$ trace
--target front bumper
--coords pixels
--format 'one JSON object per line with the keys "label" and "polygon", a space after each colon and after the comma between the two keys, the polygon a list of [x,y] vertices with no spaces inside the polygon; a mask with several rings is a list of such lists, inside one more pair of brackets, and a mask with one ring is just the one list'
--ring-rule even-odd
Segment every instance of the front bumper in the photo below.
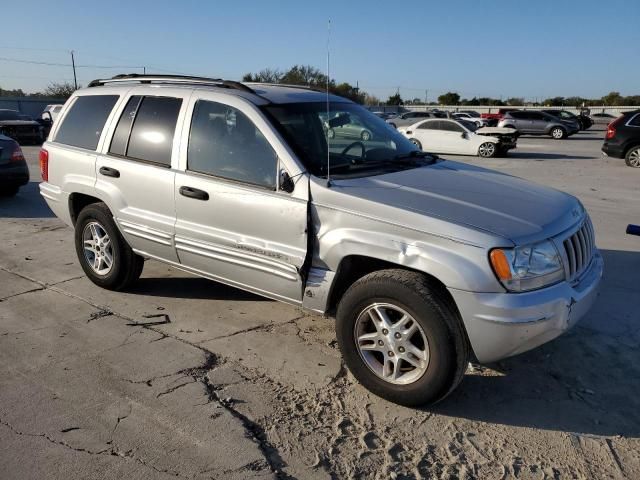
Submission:
{"label": "front bumper", "polygon": [[461,314],[473,350],[479,362],[491,362],[527,351],[556,338],[577,323],[579,319],[587,313],[597,297],[598,288],[603,271],[603,259],[597,251],[589,267],[580,279],[578,283],[574,285],[564,282],[539,290],[521,293],[476,293],[453,289],[449,289]]}

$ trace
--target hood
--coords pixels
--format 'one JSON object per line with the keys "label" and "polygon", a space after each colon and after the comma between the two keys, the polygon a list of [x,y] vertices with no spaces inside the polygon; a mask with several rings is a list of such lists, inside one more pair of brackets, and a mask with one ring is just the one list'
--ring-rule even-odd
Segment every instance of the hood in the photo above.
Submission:
{"label": "hood", "polygon": [[429,166],[376,176],[354,179],[332,180],[332,188],[338,196],[332,197],[333,206],[338,208],[359,209],[359,213],[383,219],[392,223],[405,223],[429,233],[442,234],[443,232],[429,231],[435,222],[422,221],[427,217],[487,232],[509,240],[516,244],[523,244],[551,237],[573,226],[583,215],[583,207],[576,198],[566,193],[494,171],[451,161],[443,161]]}
{"label": "hood", "polygon": [[32,120],[0,120],[0,126],[27,126],[38,127],[41,125],[37,122]]}
{"label": "hood", "polygon": [[517,133],[517,130],[512,128],[496,127],[483,127],[476,130],[475,133],[481,135],[512,135]]}

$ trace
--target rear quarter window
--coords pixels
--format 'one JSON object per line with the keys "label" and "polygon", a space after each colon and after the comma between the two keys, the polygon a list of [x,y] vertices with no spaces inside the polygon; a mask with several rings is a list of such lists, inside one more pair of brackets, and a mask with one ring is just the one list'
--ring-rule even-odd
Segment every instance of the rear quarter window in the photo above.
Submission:
{"label": "rear quarter window", "polygon": [[71,106],[57,132],[54,141],[63,144],[92,150],[96,150],[99,139],[107,119],[119,97],[116,95],[91,95],[77,97]]}

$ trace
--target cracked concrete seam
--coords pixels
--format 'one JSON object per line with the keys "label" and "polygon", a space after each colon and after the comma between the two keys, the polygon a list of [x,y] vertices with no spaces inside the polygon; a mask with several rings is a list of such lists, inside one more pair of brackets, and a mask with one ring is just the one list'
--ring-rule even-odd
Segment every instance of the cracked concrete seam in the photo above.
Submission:
{"label": "cracked concrete seam", "polygon": [[[0,425],[3,425],[16,435],[25,436],[36,438],[42,438],[53,444],[63,447],[76,452],[91,455],[103,455],[119,457],[124,460],[132,460],[142,465],[159,473],[166,473],[177,477],[186,478],[190,478],[184,476],[177,472],[167,469],[162,469],[157,467],[143,459],[134,455],[131,450],[123,452],[117,449],[117,447],[113,442],[109,448],[96,451],[91,450],[80,447],[75,447],[64,441],[55,439],[51,435],[44,433],[37,433],[23,432],[4,420],[0,418]],[[116,426],[112,432],[113,435],[117,426],[123,418],[118,417]]]}
{"label": "cracked concrete seam", "polygon": [[[137,326],[174,339],[199,350],[205,354],[205,362],[200,366],[184,369],[178,372],[192,377],[203,385],[208,397],[208,402],[214,401],[226,410],[235,418],[239,420],[248,437],[256,443],[270,469],[279,480],[296,480],[281,469],[286,465],[276,448],[267,440],[264,428],[237,410],[229,403],[220,398],[217,393],[218,387],[212,384],[206,374],[220,364],[215,354],[200,345],[179,337],[154,328],[153,324],[138,321],[128,316],[99,305],[85,298],[28,277],[23,274],[11,271],[0,265],[0,269],[41,285],[45,289],[79,300],[101,311],[106,311],[128,322],[130,326]],[[129,452],[109,453],[130,458],[142,463],[142,461],[136,457],[131,456]],[[292,323],[304,317],[304,315],[293,319],[285,323]],[[87,452],[94,454],[100,454],[111,451],[106,450],[100,452]],[[162,473],[170,473],[180,476],[176,472],[164,471]],[[151,465],[144,464],[152,468],[157,469]],[[65,444],[69,448],[74,448]],[[83,449],[79,451],[88,451]]]}

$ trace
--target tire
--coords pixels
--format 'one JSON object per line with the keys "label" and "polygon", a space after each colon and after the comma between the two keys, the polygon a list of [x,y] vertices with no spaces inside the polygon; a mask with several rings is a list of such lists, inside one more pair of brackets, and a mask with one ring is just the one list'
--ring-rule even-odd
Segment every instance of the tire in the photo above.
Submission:
{"label": "tire", "polygon": [[414,138],[410,138],[409,141],[412,143],[421,150],[422,150],[422,146],[420,141]]}
{"label": "tire", "polygon": [[560,140],[566,138],[567,134],[566,130],[561,127],[553,127],[550,132],[551,137],[556,140]]}
{"label": "tire", "polygon": [[630,167],[636,168],[640,168],[640,145],[631,148],[625,155],[625,163]]}
{"label": "tire", "polygon": [[496,144],[491,142],[485,142],[480,145],[478,149],[478,156],[485,158],[491,158],[497,155],[498,148]]}
{"label": "tire", "polygon": [[328,138],[331,139],[335,138],[335,131],[333,129],[329,129],[327,132]]}
{"label": "tire", "polygon": [[13,197],[17,194],[19,190],[19,186],[11,185],[10,186],[0,187],[0,198],[8,198]]}
{"label": "tire", "polygon": [[363,131],[362,131],[360,136],[361,140],[365,141],[369,141],[371,138],[371,133],[365,130]]}
{"label": "tire", "polygon": [[[427,277],[416,272],[397,269],[389,269],[368,274],[353,284],[343,296],[338,306],[336,318],[336,330],[338,343],[347,367],[358,381],[371,392],[394,403],[407,406],[433,404],[443,399],[456,388],[461,381],[468,364],[469,352],[468,341],[456,308],[437,285],[431,283]],[[398,329],[391,335],[401,321],[397,321],[388,331],[379,326],[371,334],[361,328],[374,321],[369,312],[376,312],[381,309],[391,319],[407,315],[409,319],[409,330],[414,329],[415,333],[403,336]],[[405,360],[414,351],[420,351],[420,339],[427,339],[422,345],[427,354],[422,363],[416,355],[410,357],[422,367],[414,366]],[[385,368],[394,356],[397,360],[392,372],[402,372],[394,381],[393,373],[385,377]],[[360,348],[357,338],[377,348],[384,341],[379,350]],[[398,353],[391,355],[382,352],[393,347]],[[362,339],[368,335],[378,336],[379,340]]]}
{"label": "tire", "polygon": [[[141,275],[144,264],[144,258],[134,253],[120,233],[113,220],[113,215],[104,203],[95,203],[89,205],[82,210],[78,216],[75,227],[75,243],[78,259],[87,277],[94,283],[103,288],[111,290],[121,290],[125,289],[135,282]],[[90,245],[93,249],[85,248],[85,242],[94,242]],[[100,244],[95,246],[95,237],[100,237]],[[102,256],[96,262],[96,253]],[[109,256],[112,262],[109,266]]]}

